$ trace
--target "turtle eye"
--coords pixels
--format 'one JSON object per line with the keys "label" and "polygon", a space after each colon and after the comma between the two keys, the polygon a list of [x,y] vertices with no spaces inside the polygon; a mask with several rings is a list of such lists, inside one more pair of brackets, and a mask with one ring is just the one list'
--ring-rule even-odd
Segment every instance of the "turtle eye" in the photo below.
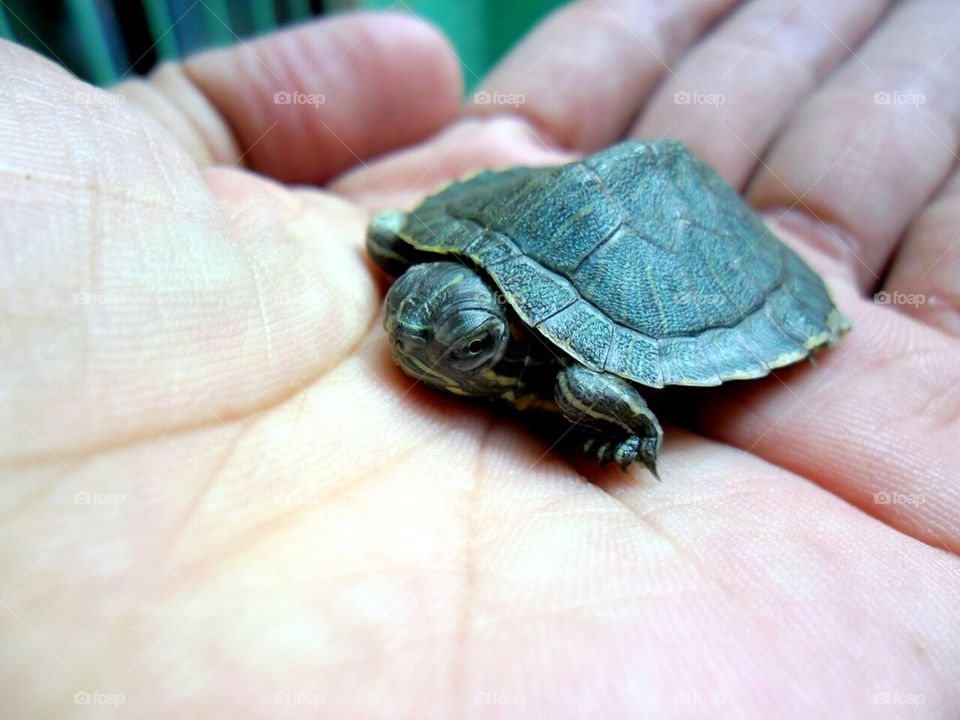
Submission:
{"label": "turtle eye", "polygon": [[467,359],[472,359],[490,349],[493,344],[493,336],[488,332],[474,337],[467,342],[455,348],[452,353],[456,358]]}
{"label": "turtle eye", "polygon": [[485,334],[484,336],[474,339],[467,344],[466,349],[466,353],[469,355],[476,355],[490,347],[492,338],[490,334]]}
{"label": "turtle eye", "polygon": [[435,354],[449,359],[453,370],[460,372],[473,372],[498,362],[505,348],[507,328],[501,318],[493,317],[484,310],[471,309],[467,311],[458,313],[455,317],[441,324],[439,331],[435,334],[433,344]]}
{"label": "turtle eye", "polygon": [[478,363],[484,364],[499,359],[498,347],[501,343],[502,333],[498,326],[488,322],[467,336],[452,349],[451,353],[454,360],[462,367],[475,368]]}

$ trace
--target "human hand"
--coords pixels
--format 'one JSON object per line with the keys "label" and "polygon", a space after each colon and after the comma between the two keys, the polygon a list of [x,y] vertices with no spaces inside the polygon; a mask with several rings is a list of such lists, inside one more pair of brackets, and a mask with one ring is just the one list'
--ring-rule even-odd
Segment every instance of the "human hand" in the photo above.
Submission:
{"label": "human hand", "polygon": [[[956,713],[958,534],[955,370],[958,350],[949,310],[880,307],[862,297],[875,287],[904,228],[910,227],[884,287],[955,299],[958,180],[945,182],[953,161],[928,131],[953,142],[958,98],[946,85],[959,54],[949,50],[949,17],[921,42],[908,5],[887,19],[843,70],[814,90],[815,81],[842,60],[843,45],[808,11],[750,19],[751,5],[673,67],[676,76],[647,101],[637,133],[678,135],[741,188],[759,165],[748,194],[787,239],[826,275],[855,330],[816,362],[763,381],[704,394],[693,416],[698,434],[668,426],[659,486],[644,475],[570,464],[513,421],[416,387],[392,366],[378,319],[382,282],[361,251],[368,209],[411,203],[435,184],[475,167],[558,161],[619,139],[664,71],[647,48],[671,60],[730,2],[658,10],[573,6],[542,25],[484,84],[493,93],[524,95],[515,118],[488,104],[427,143],[373,163],[366,158],[422,139],[453,120],[459,91],[450,51],[411,21],[380,18],[343,20],[196,59],[146,85],[128,86],[124,108],[77,102],[83,87],[26,52],[3,45],[3,272],[7,355],[2,362],[5,487],[2,608],[6,673],[15,715],[68,714],[76,692],[121,693],[132,716],[277,716],[281,712],[343,716],[624,716],[744,715],[877,717],[885,697],[936,718]],[[808,4],[847,45],[856,45],[876,9]],[[874,89],[919,76],[935,60],[941,69],[920,80],[927,102],[920,107],[874,105]],[[775,68],[719,59],[737,38],[742,52],[769,27],[757,43],[797,53]],[[726,97],[722,106],[675,106],[671,94],[688,89]],[[274,92],[323,92],[322,105],[274,105]],[[327,179],[354,163],[360,167],[323,191],[290,185]],[[894,32],[917,68],[895,58]],[[241,157],[253,172],[219,168]],[[878,491],[904,502],[876,504]]]}

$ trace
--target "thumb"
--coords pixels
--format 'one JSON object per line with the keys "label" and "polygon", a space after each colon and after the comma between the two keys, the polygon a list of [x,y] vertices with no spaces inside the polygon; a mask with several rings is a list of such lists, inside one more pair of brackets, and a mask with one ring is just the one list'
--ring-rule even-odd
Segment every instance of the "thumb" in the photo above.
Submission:
{"label": "thumb", "polygon": [[321,182],[366,159],[427,137],[457,117],[463,88],[457,57],[441,34],[421,20],[395,13],[359,13],[304,25],[225,49],[203,53],[183,62],[163,65],[146,80],[125,81],[113,89],[127,98],[128,104],[146,112],[173,133],[198,164],[240,164],[285,182]]}
{"label": "thumb", "polygon": [[[347,157],[309,143],[290,153],[298,133],[318,134],[324,124],[349,135],[361,157],[430,130],[446,112],[417,116],[397,131],[364,100],[351,127],[346,115],[324,116],[327,103],[319,107],[263,105],[272,81],[254,79],[245,93],[237,90],[235,113],[247,103],[250,120],[275,127],[256,147],[245,147],[246,124],[193,87],[194,96],[141,83],[120,97],[95,90],[25,49],[0,41],[0,137],[0,162],[5,178],[0,190],[0,343],[11,350],[0,358],[0,458],[9,464],[50,463],[68,468],[93,452],[152,439],[190,428],[249,417],[288,399],[350,353],[376,314],[377,291],[359,250],[366,215],[352,205],[318,191],[293,191],[244,171],[197,167],[197,162],[226,161],[231,148],[254,159],[263,143],[286,144],[286,161],[275,164],[275,174],[294,177],[312,167],[320,178],[336,172]],[[377,80],[364,60],[349,75],[336,68],[327,73],[329,108],[367,96],[367,83],[386,82],[398,93],[399,75]],[[361,16],[291,31],[309,34],[323,46],[325,29],[342,22],[370,31],[356,39],[355,53],[393,22],[413,32],[431,32],[406,19]],[[226,70],[232,57],[247,57],[248,47],[195,60],[221,92],[244,73]],[[291,78],[303,77],[307,67],[278,63]],[[276,120],[255,115],[256,106],[276,113]],[[406,99],[417,105],[418,76]],[[271,41],[265,38],[259,46],[264,57]]]}

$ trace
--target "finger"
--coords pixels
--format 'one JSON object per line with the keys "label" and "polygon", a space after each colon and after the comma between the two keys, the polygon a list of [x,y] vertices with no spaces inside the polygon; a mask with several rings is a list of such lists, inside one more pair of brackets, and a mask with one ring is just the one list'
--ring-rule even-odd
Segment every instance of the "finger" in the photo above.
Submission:
{"label": "finger", "polygon": [[331,183],[329,189],[350,198],[372,211],[390,208],[409,208],[442,184],[482,169],[498,169],[509,166],[557,164],[573,160],[573,155],[545,146],[529,123],[521,119],[507,116],[495,116],[490,118],[463,120],[422,143],[360,166]]}
{"label": "finger", "polygon": [[426,137],[456,116],[461,95],[460,69],[451,48],[438,32],[418,19],[396,14],[358,14],[301,26],[248,43],[199,55],[180,64],[163,66],[146,81],[125,82],[116,88],[128,98],[129,104],[152,115],[177,136],[198,163],[240,164],[287,182],[322,182],[361,160]]}
{"label": "finger", "polygon": [[960,221],[960,171],[957,171],[934,200],[910,227],[905,240],[900,246],[884,284],[883,293],[876,296],[878,301],[915,316],[930,325],[960,337]]}
{"label": "finger", "polygon": [[897,6],[860,50],[824,86],[803,103],[786,133],[776,142],[749,193],[752,202],[762,208],[798,208],[823,221],[819,234],[822,242],[835,246],[852,268],[861,287],[875,287],[898,237],[946,176],[954,160],[960,125],[960,97],[955,88],[955,79],[960,72],[960,16],[946,3],[916,1]]}
{"label": "finger", "polygon": [[859,0],[841,3],[830,0],[809,0],[803,3],[786,3],[779,0],[764,0],[749,3],[728,18],[681,62],[673,75],[667,77],[630,133],[633,137],[646,138],[667,134],[680,138],[715,167],[734,186],[740,187],[753,171],[770,140],[804,97],[844,58],[851,45],[856,45],[881,13],[888,0]]}
{"label": "finger", "polygon": [[[838,346],[816,356],[814,365],[806,363],[776,373],[774,377],[755,383],[731,383],[710,394],[697,409],[696,425],[701,431],[811,479],[897,529],[934,546],[960,552],[960,487],[955,474],[960,462],[960,402],[958,366],[959,342],[860,296],[855,286],[834,276],[829,279],[839,305],[852,320],[853,330],[842,338]],[[806,243],[779,226],[777,231],[795,246]]]}
{"label": "finger", "polygon": [[562,146],[588,152],[613,142],[623,135],[649,92],[669,69],[676,57],[737,0],[685,0],[667,3],[585,0],[562,8],[542,23],[482,81],[469,112],[484,115],[507,111],[522,114]]}
{"label": "finger", "polygon": [[[799,707],[807,690],[795,687],[793,670],[786,670],[775,657],[786,650],[794,660],[809,651],[811,682],[824,709],[848,706],[855,717],[865,700],[850,697],[847,672],[861,676],[858,685],[877,686],[877,667],[848,655],[840,638],[851,625],[850,617],[890,616],[899,594],[909,587],[901,601],[908,608],[890,624],[935,642],[940,621],[957,628],[949,602],[903,578],[920,572],[957,600],[957,559],[919,544],[862,514],[835,497],[755,458],[683,433],[671,433],[667,441],[663,484],[623,481],[610,491],[640,522],[631,532],[648,531],[643,540],[644,554],[684,559],[667,574],[663,560],[646,563],[676,584],[680,567],[695,571],[701,598],[684,606],[679,624],[660,638],[637,639],[651,648],[675,646],[666,637],[681,635],[684,620],[691,620],[696,628],[698,655],[719,658],[716,667],[728,667],[722,658],[747,658],[747,676],[764,675],[763,687],[778,687],[777,698],[796,697]],[[868,656],[906,662],[904,668],[882,670],[896,677],[907,671],[910,641],[898,631],[870,633]],[[769,714],[765,701],[746,709],[758,694],[747,690],[743,699],[728,694],[724,708],[739,707],[729,716],[762,717]],[[657,619],[648,631],[659,633],[674,620],[675,603],[645,596],[644,606],[654,605]],[[936,693],[952,692],[949,670],[924,687]],[[683,697],[683,686],[671,686],[671,671],[654,679],[653,687],[669,687]],[[816,661],[825,654],[842,660],[844,672]],[[728,614],[742,618],[737,632],[729,634],[730,620],[716,621]],[[658,580],[650,577],[640,584],[657,595]],[[957,653],[949,650],[940,657],[952,667]],[[706,712],[683,717],[719,717],[724,713]],[[669,659],[654,650],[658,666]],[[736,687],[736,681],[724,681],[724,688]],[[682,652],[675,660],[684,666]],[[931,614],[939,618],[928,624]]]}

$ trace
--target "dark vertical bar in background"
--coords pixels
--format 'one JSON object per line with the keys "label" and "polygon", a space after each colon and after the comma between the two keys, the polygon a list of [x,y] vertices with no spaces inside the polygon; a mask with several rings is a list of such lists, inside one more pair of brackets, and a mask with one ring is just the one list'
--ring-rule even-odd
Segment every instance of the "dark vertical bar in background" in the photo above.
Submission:
{"label": "dark vertical bar in background", "polygon": [[114,0],[114,12],[123,42],[130,62],[129,71],[141,75],[147,73],[158,61],[158,54],[155,41],[151,33],[144,4],[127,0]]}

